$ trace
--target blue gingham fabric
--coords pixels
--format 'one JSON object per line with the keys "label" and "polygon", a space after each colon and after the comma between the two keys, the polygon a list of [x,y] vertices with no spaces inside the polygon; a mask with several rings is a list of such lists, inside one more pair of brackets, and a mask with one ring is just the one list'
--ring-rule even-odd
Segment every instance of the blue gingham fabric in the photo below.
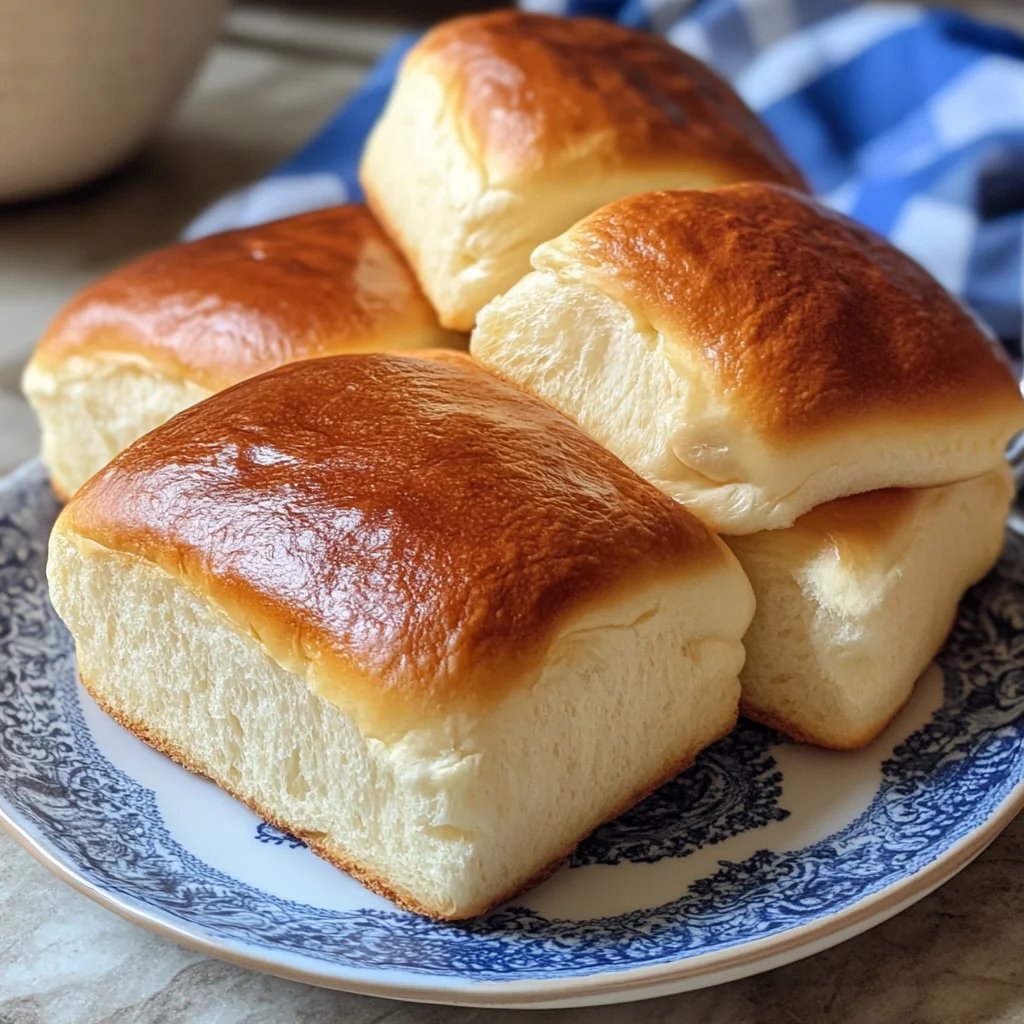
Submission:
{"label": "blue gingham fabric", "polygon": [[[804,170],[817,194],[828,204],[871,226],[918,260],[983,318],[1017,358],[1020,354],[1024,292],[1024,38],[947,10],[913,4],[861,3],[840,0],[529,0],[522,7],[554,14],[599,16],[661,34],[727,76]],[[220,200],[188,227],[186,237],[247,225],[361,197],[356,173],[363,140],[385,102],[399,62],[415,37],[402,39],[317,137],[254,186]]]}

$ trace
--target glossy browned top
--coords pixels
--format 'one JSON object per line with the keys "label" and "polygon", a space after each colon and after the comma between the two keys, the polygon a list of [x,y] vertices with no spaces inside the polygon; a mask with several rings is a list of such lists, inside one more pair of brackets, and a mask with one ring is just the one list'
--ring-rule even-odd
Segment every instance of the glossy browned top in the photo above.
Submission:
{"label": "glossy browned top", "polygon": [[534,662],[563,618],[616,588],[647,583],[654,574],[701,572],[725,565],[730,556],[708,529],[544,404],[489,375],[466,357],[453,353],[436,360],[392,355],[341,356],[294,364],[235,386],[183,412],[131,446],[81,489],[66,507],[60,526],[108,547],[148,558],[212,596],[236,621],[248,624],[286,665],[295,653],[327,667],[343,691],[369,687],[369,701],[436,711],[502,691],[520,667]]}
{"label": "glossy browned top", "polygon": [[452,336],[442,332],[410,269],[364,205],[344,205],[176,245],[142,257],[86,288],[62,310],[40,344],[35,359],[51,363],[72,354],[118,353],[141,355],[172,375],[183,376],[213,391],[292,360],[329,353],[450,342]]}
{"label": "glossy browned top", "polygon": [[723,181],[765,179],[803,187],[803,178],[759,120],[725,82],[703,64],[656,36],[593,19],[567,19],[508,10],[453,19],[432,30],[410,53],[407,66],[425,65],[446,85],[448,109],[466,125],[462,136],[497,181],[526,176],[552,176],[581,165],[596,169],[691,162]]}
{"label": "glossy browned top", "polygon": [[696,356],[724,401],[742,408],[749,422],[776,442],[817,435],[822,428],[883,413],[910,418],[988,409],[994,402],[1024,425],[1024,407],[1009,368],[963,308],[917,263],[865,228],[794,191],[766,184],[746,183],[705,191],[654,192],[630,197],[605,206],[533,256],[535,265],[554,269],[571,265],[588,281],[630,306],[690,359]]}

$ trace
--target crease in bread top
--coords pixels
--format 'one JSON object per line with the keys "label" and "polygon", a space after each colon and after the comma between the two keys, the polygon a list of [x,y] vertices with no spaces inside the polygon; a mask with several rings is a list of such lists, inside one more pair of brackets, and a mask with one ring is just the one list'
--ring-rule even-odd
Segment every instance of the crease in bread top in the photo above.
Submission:
{"label": "crease in bread top", "polygon": [[205,594],[241,628],[258,636],[274,658],[349,712],[369,735],[405,727],[418,716],[472,713],[531,675],[556,631],[613,597],[660,580],[712,572],[733,559],[722,542],[695,518],[651,486],[554,410],[488,374],[464,355],[449,353],[434,357],[375,355],[331,357],[292,364],[219,393],[182,413],[133,444],[75,494],[57,526],[77,543],[93,543],[148,560]]}
{"label": "crease in bread top", "polygon": [[1023,426],[1021,398],[1007,359],[970,313],[916,262],[870,230],[789,188],[751,181],[704,191],[659,191],[632,196],[607,205],[533,253],[533,267],[564,280],[583,283],[628,306],[664,341],[666,357],[703,379],[719,401],[742,409],[746,424],[779,449],[821,437],[821,432],[874,418],[887,422],[933,421],[941,417],[1005,413],[1012,430]]}
{"label": "crease in bread top", "polygon": [[455,18],[430,31],[407,57],[408,66],[428,69],[446,88],[446,107],[468,151],[473,154],[492,188],[527,179],[556,179],[577,168],[658,167],[686,162],[711,169],[720,180],[765,179],[800,188],[806,187],[801,173],[780,148],[768,130],[725,81],[699,61],[656,36],[587,17],[568,19],[511,10]]}
{"label": "crease in bread top", "polygon": [[38,366],[52,365],[72,356],[99,357],[106,361],[150,363],[172,378],[187,379],[213,391],[290,361],[333,353],[452,344],[456,336],[443,331],[406,262],[366,207],[352,203],[174,245],[141,257],[86,288],[60,312],[40,342],[32,361]]}

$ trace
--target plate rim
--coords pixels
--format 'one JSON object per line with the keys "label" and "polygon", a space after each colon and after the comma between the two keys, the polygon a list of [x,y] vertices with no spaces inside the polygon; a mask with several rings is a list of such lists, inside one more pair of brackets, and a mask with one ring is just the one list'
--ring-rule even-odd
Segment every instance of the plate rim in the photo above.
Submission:
{"label": "plate rim", "polygon": [[984,822],[960,838],[931,863],[837,912],[795,928],[737,946],[655,965],[568,978],[444,983],[426,986],[367,980],[348,968],[332,971],[300,967],[259,948],[212,936],[198,927],[173,920],[129,896],[115,894],[83,876],[75,866],[19,820],[19,815],[0,796],[0,827],[57,878],[125,920],[192,950],[253,970],[318,987],[395,1000],[457,1006],[520,1009],[574,1005],[583,1002],[626,1002],[664,993],[708,987],[768,970],[821,952],[879,924],[921,900],[964,869],[1008,827],[1024,807],[1024,782],[1021,778]]}
{"label": "plate rim", "polygon": [[[873,927],[919,901],[965,868],[1004,831],[1024,806],[1024,781],[1021,777],[987,817],[926,865],[836,912],[778,933],[726,948],[657,964],[561,978],[478,981],[436,975],[426,984],[392,981],[378,968],[361,969],[307,959],[290,951],[278,951],[210,933],[198,923],[176,918],[126,893],[116,892],[89,878],[0,795],[0,826],[57,878],[122,918],[185,947],[251,969],[306,984],[370,996],[425,1003],[475,1007],[530,1008],[627,1001],[709,986],[754,974],[813,955]],[[2,491],[39,468],[39,460],[30,460],[0,479]]]}

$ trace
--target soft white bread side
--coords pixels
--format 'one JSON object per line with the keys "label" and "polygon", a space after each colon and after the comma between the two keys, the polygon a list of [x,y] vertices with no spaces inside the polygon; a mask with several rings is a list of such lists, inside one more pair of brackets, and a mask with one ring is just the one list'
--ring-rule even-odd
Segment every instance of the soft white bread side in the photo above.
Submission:
{"label": "soft white bread side", "polygon": [[384,740],[363,733],[342,709],[314,693],[304,678],[282,667],[252,635],[236,627],[213,602],[144,560],[57,533],[50,548],[49,575],[53,603],[76,639],[80,676],[99,704],[122,724],[176,760],[204,774],[276,825],[305,839],[316,852],[400,905],[441,919],[472,916],[544,877],[598,824],[617,815],[687,765],[701,749],[731,730],[736,719],[743,648],[730,625],[719,639],[703,608],[741,606],[748,600],[735,580],[664,584],[606,605],[556,636],[532,686],[511,691],[486,717],[468,721],[456,715]]}
{"label": "soft white bread side", "polygon": [[758,610],[744,642],[749,655],[742,675],[741,712],[804,742],[840,749],[861,747],[881,732],[910,696],[914,683],[941,647],[950,630],[963,592],[989,570],[1000,554],[1013,487],[1009,472],[1002,468],[974,479],[934,489],[880,491],[837,500],[802,516],[792,528],[727,539],[753,584]]}
{"label": "soft white bread side", "polygon": [[478,310],[528,272],[532,248],[615,198],[657,188],[702,188],[737,180],[772,180],[802,188],[803,179],[760,122],[723,80],[690,56],[653,35],[590,19],[562,19],[507,10],[453,19],[427,34],[406,56],[386,108],[368,140],[359,175],[370,206],[408,258],[445,326],[470,330]]}
{"label": "soft white bread side", "polygon": [[41,457],[51,476],[51,483],[60,497],[67,499],[89,478],[129,444],[184,409],[209,396],[211,392],[192,381],[171,376],[146,361],[110,357],[103,359],[72,356],[57,364],[29,363],[23,376],[22,387],[35,412],[41,427]]}
{"label": "soft white bread side", "polygon": [[691,761],[700,749],[730,729],[737,715],[743,635],[754,612],[751,586],[725,543],[550,408],[491,376],[462,354],[430,357],[346,356],[296,363],[213,395],[137,441],[79,490],[61,513],[52,535],[48,572],[53,603],[75,637],[81,676],[102,707],[145,740],[202,773],[374,889],[409,908],[441,919],[473,916],[544,876],[595,826],[622,811]]}
{"label": "soft white bread side", "polygon": [[1024,406],[1010,367],[964,309],[914,262],[872,233],[789,189],[751,183],[703,191],[648,193],[614,202],[533,252],[534,271],[480,312],[470,351],[486,367],[562,411],[651,482],[726,535],[784,528],[817,505],[845,495],[889,487],[926,487],[972,478],[1001,463],[1007,442],[1024,424]]}

